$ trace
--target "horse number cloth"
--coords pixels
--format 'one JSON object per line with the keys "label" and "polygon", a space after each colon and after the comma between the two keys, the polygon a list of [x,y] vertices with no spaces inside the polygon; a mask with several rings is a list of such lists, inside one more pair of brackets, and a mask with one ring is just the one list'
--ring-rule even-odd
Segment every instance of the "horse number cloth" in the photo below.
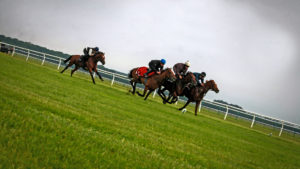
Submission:
{"label": "horse number cloth", "polygon": [[[148,67],[139,67],[136,72],[137,75],[143,77],[144,77],[144,74],[148,71]],[[154,74],[156,72],[152,72],[147,75],[150,76]]]}

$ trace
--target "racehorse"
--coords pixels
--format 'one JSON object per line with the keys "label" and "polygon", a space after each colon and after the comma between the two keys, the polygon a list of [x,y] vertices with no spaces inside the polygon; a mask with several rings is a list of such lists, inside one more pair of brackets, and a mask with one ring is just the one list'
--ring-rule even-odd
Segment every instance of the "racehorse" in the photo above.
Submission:
{"label": "racehorse", "polygon": [[133,89],[132,94],[136,93],[135,92],[136,87],[136,83],[141,83],[145,86],[143,94],[141,94],[138,92],[137,92],[139,96],[144,97],[145,95],[147,96],[143,99],[146,100],[149,95],[156,89],[160,87],[164,81],[169,80],[173,81],[177,78],[176,77],[172,70],[169,68],[162,70],[160,74],[155,74],[151,76],[148,78],[142,77],[144,76],[140,76],[136,73],[138,69],[139,68],[135,68],[131,70],[128,77],[131,78],[130,84],[131,83]]}
{"label": "racehorse", "polygon": [[[130,83],[133,89],[132,91],[129,90],[134,96],[136,89],[136,84],[138,83],[142,83],[141,78],[144,78],[144,74],[149,71],[147,67],[136,67],[138,68],[134,68],[129,72],[128,77],[128,78],[132,79],[130,81]],[[148,76],[151,77],[155,72],[152,72],[151,74],[150,72]]]}
{"label": "racehorse", "polygon": [[[173,97],[173,93],[175,90],[176,86],[176,82],[172,82],[172,81],[167,80],[162,84],[163,85],[159,87],[158,92],[157,92],[159,96],[163,99],[163,102],[164,104],[167,103],[171,104],[176,102],[178,99],[178,97]],[[164,92],[166,91],[167,89],[169,92],[168,98],[166,98],[166,96]],[[168,101],[171,99],[171,102]],[[165,88],[162,88],[163,87]]]}
{"label": "racehorse", "polygon": [[80,59],[81,56],[79,55],[72,55],[63,62],[65,63],[69,61],[68,65],[60,72],[62,73],[67,69],[74,64],[75,64],[75,68],[71,71],[71,77],[73,73],[81,67],[86,70],[88,70],[91,76],[93,82],[95,85],[95,81],[94,78],[92,74],[92,71],[96,72],[96,73],[99,77],[102,82],[103,80],[100,74],[97,70],[97,62],[100,61],[104,66],[105,62],[105,54],[102,52],[98,52],[93,56],[89,57],[87,61],[83,63]]}
{"label": "racehorse", "polygon": [[[187,72],[185,76],[181,79],[177,78],[176,82],[172,83],[168,81],[167,81],[163,84],[164,88],[163,89],[159,88],[158,93],[159,95],[163,100],[164,105],[166,102],[170,104],[174,103],[178,100],[178,96],[183,96],[183,92],[185,89],[184,87],[186,86],[191,88],[192,86],[196,86],[197,84],[194,74],[191,72]],[[167,99],[164,93],[165,89],[169,91],[169,95]],[[172,98],[171,102],[168,101]]]}
{"label": "racehorse", "polygon": [[195,117],[197,114],[197,112],[199,105],[203,98],[209,90],[212,90],[216,92],[217,94],[219,91],[217,85],[214,80],[209,80],[204,83],[204,87],[197,86],[193,87],[189,90],[184,90],[184,94],[188,99],[188,100],[185,105],[181,108],[178,110],[181,110],[185,108],[190,102],[196,102],[195,109]]}

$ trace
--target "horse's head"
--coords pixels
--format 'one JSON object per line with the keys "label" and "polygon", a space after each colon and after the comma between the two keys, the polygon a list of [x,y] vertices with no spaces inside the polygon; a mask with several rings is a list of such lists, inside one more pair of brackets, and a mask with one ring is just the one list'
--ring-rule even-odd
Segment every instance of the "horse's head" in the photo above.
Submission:
{"label": "horse's head", "polygon": [[217,85],[214,80],[210,80],[205,82],[205,86],[209,87],[207,88],[210,89],[211,89],[217,93],[219,92],[219,90],[217,86]]}
{"label": "horse's head", "polygon": [[104,66],[105,64],[105,53],[104,53],[100,51],[96,53],[95,57],[97,61],[100,61]]}
{"label": "horse's head", "polygon": [[172,82],[176,81],[176,77],[174,73],[171,68],[168,68],[164,70],[163,69],[162,74],[164,74],[166,78],[170,80]]}

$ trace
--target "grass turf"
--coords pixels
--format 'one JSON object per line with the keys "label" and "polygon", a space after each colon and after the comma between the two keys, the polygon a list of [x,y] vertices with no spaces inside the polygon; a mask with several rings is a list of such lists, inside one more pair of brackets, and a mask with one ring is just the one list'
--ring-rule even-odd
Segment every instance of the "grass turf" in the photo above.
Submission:
{"label": "grass turf", "polygon": [[189,113],[181,114],[174,105],[170,106],[163,105],[159,100],[151,97],[145,102],[140,96],[133,96],[128,93],[128,88],[117,85],[112,88],[108,82],[100,82],[99,78],[94,86],[89,76],[78,73],[71,77],[68,71],[61,75],[57,70],[50,66],[41,66],[33,62],[26,63],[24,58],[16,57],[0,54],[0,168],[298,168],[300,164],[300,143],[298,138],[286,136],[281,138],[264,134],[264,127],[256,125],[256,129],[250,129],[244,125],[251,125],[242,121],[237,122],[234,118],[224,121],[215,113],[204,109],[199,116],[195,117],[193,113],[193,108],[189,107]]}

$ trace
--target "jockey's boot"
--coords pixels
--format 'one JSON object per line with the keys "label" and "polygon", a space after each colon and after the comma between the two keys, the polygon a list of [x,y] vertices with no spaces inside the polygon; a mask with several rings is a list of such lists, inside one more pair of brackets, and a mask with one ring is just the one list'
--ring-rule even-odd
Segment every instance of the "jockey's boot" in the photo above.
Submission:
{"label": "jockey's boot", "polygon": [[144,74],[144,78],[148,78],[148,75],[149,71]]}

